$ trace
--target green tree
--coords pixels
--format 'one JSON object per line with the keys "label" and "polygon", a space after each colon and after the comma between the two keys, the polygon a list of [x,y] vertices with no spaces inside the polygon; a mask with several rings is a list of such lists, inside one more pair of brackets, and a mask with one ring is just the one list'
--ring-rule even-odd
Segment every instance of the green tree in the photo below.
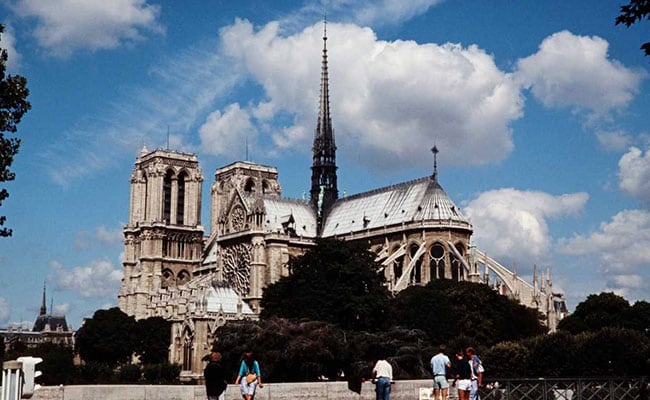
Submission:
{"label": "green tree", "polygon": [[587,331],[595,331],[605,327],[626,327],[630,326],[630,304],[622,297],[610,292],[605,292],[598,294],[592,294],[588,296],[586,300],[577,305],[574,312],[559,322],[558,329],[565,330],[574,334]]}
{"label": "green tree", "polygon": [[38,382],[48,385],[70,384],[74,382],[76,377],[77,369],[74,364],[73,359],[73,350],[71,347],[52,343],[42,343],[32,349],[27,350],[28,355],[39,357],[43,359],[42,365],[40,363],[38,369],[42,371],[42,376]]}
{"label": "green tree", "polygon": [[134,333],[136,329],[136,322],[134,318],[125,314],[119,308],[115,307],[107,310],[99,310],[94,313],[93,317],[85,321],[77,333],[75,346],[80,356],[86,362],[104,363],[110,367],[114,367],[129,360],[135,349]]}
{"label": "green tree", "polygon": [[373,330],[382,329],[389,325],[388,309],[390,296],[384,285],[383,275],[378,272],[380,266],[373,260],[376,256],[364,244],[330,239],[318,239],[314,247],[308,250],[305,254],[290,261],[290,274],[267,287],[262,298],[262,318],[276,317],[317,320],[334,323],[344,329],[363,330]]}
{"label": "green tree", "polygon": [[140,362],[146,365],[151,364],[157,364],[166,363],[168,359],[169,345],[171,341],[171,323],[161,317],[152,317],[136,321],[136,334],[135,353],[139,356]]}
{"label": "green tree", "polygon": [[[623,24],[629,27],[638,21],[650,18],[650,0],[630,0],[629,4],[620,7],[621,14],[616,17],[616,25]],[[650,55],[650,42],[642,43],[641,49],[644,50],[646,56]]]}
{"label": "green tree", "polygon": [[[20,139],[12,136],[5,136],[5,134],[15,134],[22,117],[31,107],[30,103],[26,100],[29,94],[27,87],[27,82],[24,77],[17,75],[14,76],[6,74],[6,64],[8,60],[8,55],[5,49],[0,48],[0,182],[11,181],[15,179],[15,173],[10,170],[14,157],[18,152],[21,143]],[[12,230],[3,226],[6,220],[6,216],[0,216],[0,237],[12,236]],[[0,189],[0,207],[9,194],[6,188]],[[5,27],[0,23],[0,39]]]}
{"label": "green tree", "polygon": [[407,328],[420,329],[426,332],[434,344],[445,343],[453,350],[469,345],[486,348],[501,341],[510,341],[545,333],[546,329],[541,322],[541,315],[535,310],[522,306],[515,301],[499,294],[487,285],[468,282],[457,282],[449,280],[435,280],[423,287],[416,286],[405,289],[395,297],[393,304],[394,323]]}

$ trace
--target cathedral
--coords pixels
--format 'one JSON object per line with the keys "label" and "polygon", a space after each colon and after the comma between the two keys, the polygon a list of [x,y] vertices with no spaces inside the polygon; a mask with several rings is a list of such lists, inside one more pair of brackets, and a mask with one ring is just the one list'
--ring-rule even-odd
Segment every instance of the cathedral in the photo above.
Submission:
{"label": "cathedral", "polygon": [[202,173],[197,156],[161,149],[150,151],[145,147],[137,158],[131,178],[129,223],[124,227],[124,276],[118,298],[119,309],[138,319],[160,316],[173,322],[169,361],[182,365],[181,379],[195,379],[201,376],[203,365],[201,360],[210,350],[217,329],[228,320],[257,319],[264,287],[287,275],[289,259],[302,254],[320,237],[365,242],[376,255],[388,289],[394,294],[412,285],[424,285],[435,279],[482,282],[528,306],[540,310],[551,331],[567,311],[563,295],[552,291],[551,275],[535,274],[531,284],[471,245],[472,226],[439,184],[436,159],[438,149],[433,146],[434,169],[428,176],[350,196],[339,197],[337,185],[336,147],[330,112],[327,50],[327,34],[323,38],[320,94],[317,122],[314,137],[309,200],[283,198],[277,168],[246,161],[238,161],[217,169],[210,187],[210,233],[207,237],[201,221]]}

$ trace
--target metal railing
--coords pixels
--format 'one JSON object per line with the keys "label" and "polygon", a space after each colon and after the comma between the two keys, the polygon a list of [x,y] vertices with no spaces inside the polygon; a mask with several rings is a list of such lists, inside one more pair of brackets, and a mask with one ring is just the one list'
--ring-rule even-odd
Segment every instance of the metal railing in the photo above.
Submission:
{"label": "metal railing", "polygon": [[566,378],[512,379],[497,380],[490,382],[485,382],[485,386],[480,389],[481,400],[649,400],[649,388],[648,377],[603,377],[601,378]]}

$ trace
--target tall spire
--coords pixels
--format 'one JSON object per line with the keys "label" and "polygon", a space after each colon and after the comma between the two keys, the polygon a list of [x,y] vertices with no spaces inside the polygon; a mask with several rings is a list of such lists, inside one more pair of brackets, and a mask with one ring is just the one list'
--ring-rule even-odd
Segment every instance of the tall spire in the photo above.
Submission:
{"label": "tall spire", "polygon": [[434,168],[432,178],[433,180],[437,181],[437,155],[439,151],[436,146],[435,144],[431,150],[434,156]]}
{"label": "tall spire", "polygon": [[42,303],[40,309],[40,315],[45,315],[47,314],[46,303],[46,285],[44,281],[42,299]]}
{"label": "tall spire", "polygon": [[317,125],[314,137],[313,148],[312,180],[310,194],[310,203],[317,213],[319,231],[328,210],[338,198],[336,167],[335,156],[336,148],[330,113],[327,49],[327,22],[324,18],[324,28],[319,106],[319,111]]}

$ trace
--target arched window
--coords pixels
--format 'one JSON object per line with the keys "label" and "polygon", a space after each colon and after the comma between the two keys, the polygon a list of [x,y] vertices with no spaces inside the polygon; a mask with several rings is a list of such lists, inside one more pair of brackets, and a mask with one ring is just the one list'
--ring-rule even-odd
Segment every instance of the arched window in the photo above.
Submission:
{"label": "arched window", "polygon": [[183,358],[182,369],[186,371],[191,371],[192,367],[193,349],[193,336],[189,329],[190,328],[186,328],[183,333]]}
{"label": "arched window", "polygon": [[177,200],[176,219],[176,223],[180,225],[184,225],[185,197],[185,185],[187,174],[185,171],[178,176],[178,193]]}
{"label": "arched window", "polygon": [[164,269],[162,272],[162,279],[161,286],[164,288],[168,287],[175,286],[175,280],[174,273],[169,269]]}
{"label": "arched window", "polygon": [[[393,283],[395,284],[403,274],[404,260],[404,255],[403,255],[394,259],[392,267],[393,267]],[[399,250],[399,247],[395,247],[392,252],[393,253]]]}
{"label": "arched window", "polygon": [[445,259],[444,261],[445,252],[444,248],[442,244],[437,242],[432,245],[430,252],[431,261],[430,264],[431,279],[445,279]]}
{"label": "arched window", "polygon": [[190,280],[190,275],[188,271],[187,270],[183,270],[179,272],[177,278],[177,284],[180,285],[184,284],[185,283]]}
{"label": "arched window", "polygon": [[170,224],[171,218],[171,202],[172,182],[173,172],[172,170],[168,170],[165,175],[163,183],[163,220]]}
{"label": "arched window", "polygon": [[262,183],[262,192],[263,194],[268,192],[269,190],[269,184],[267,180],[263,180]]}
{"label": "arched window", "polygon": [[[410,283],[415,284],[421,283],[421,276],[422,258],[421,254],[420,256],[413,266],[410,276]],[[414,243],[410,247],[409,254],[412,261],[420,246]]]}
{"label": "arched window", "polygon": [[249,178],[246,182],[244,187],[244,191],[249,193],[255,190],[255,181],[251,178]]}
{"label": "arched window", "polygon": [[[452,276],[452,280],[457,281],[464,280],[464,276],[462,262],[455,254],[452,255],[451,270]],[[462,256],[464,253],[464,247],[458,242],[455,246],[458,252]]]}

